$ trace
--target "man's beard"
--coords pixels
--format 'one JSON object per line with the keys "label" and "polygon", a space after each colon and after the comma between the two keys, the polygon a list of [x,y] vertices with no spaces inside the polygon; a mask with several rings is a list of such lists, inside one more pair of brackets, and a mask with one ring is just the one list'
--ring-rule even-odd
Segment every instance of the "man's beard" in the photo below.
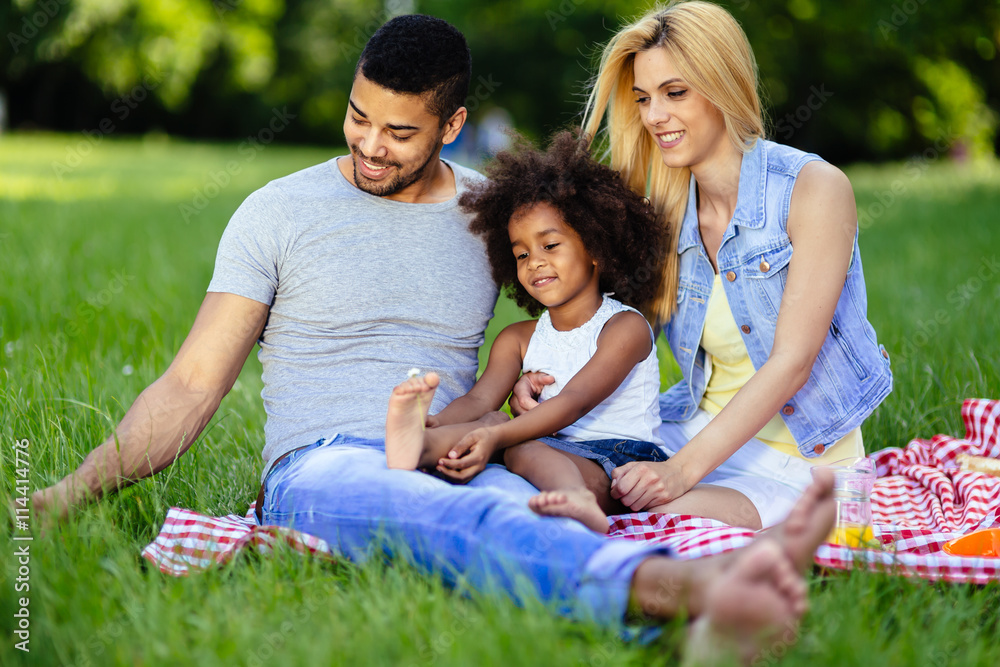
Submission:
{"label": "man's beard", "polygon": [[[425,171],[435,154],[433,150],[421,166],[408,174],[402,173],[401,164],[389,162],[383,163],[364,158],[357,146],[351,144],[350,149],[355,159],[352,159],[354,181],[357,187],[368,194],[381,197],[388,197],[411,185],[416,182],[423,176]],[[393,167],[397,169],[396,174],[386,182],[378,181],[372,181],[359,172],[357,160],[364,159],[373,165]]]}

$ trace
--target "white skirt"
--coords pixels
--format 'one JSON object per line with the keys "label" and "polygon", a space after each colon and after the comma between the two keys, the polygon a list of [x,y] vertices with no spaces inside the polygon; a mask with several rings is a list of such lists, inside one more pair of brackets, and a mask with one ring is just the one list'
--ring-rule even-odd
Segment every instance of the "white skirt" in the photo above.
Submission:
{"label": "white skirt", "polygon": [[[743,494],[751,501],[757,510],[764,529],[784,520],[795,503],[812,480],[811,466],[807,461],[784,454],[754,438],[745,444],[717,468],[702,479],[701,483],[730,488]],[[673,456],[707,425],[714,416],[700,408],[690,420],[683,422],[663,422],[659,432],[667,454]]]}

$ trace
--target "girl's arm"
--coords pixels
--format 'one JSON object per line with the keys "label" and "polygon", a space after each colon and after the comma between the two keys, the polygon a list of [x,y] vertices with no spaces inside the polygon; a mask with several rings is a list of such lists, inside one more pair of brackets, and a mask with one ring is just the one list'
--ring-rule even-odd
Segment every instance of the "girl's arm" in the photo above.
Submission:
{"label": "girl's arm", "polygon": [[489,412],[498,410],[507,399],[514,384],[520,375],[522,360],[535,327],[535,320],[528,320],[509,325],[502,330],[491,347],[486,368],[480,378],[467,394],[454,400],[440,412],[428,419],[432,426],[474,422]]}
{"label": "girl's arm", "polygon": [[856,204],[849,180],[839,169],[825,162],[810,162],[802,168],[791,198],[787,228],[794,250],[779,311],[771,355],[721,412],[675,456],[663,463],[631,463],[615,470],[611,495],[635,511],[669,502],[685,493],[756,435],[759,431],[806,382],[832,322],[833,315],[845,283],[857,228]]}
{"label": "girl's arm", "polygon": [[572,424],[592,410],[616,390],[635,366],[648,356],[653,346],[649,327],[642,316],[632,312],[615,314],[607,323],[598,339],[598,348],[591,360],[571,379],[557,396],[543,402],[533,409],[503,424],[478,429],[470,433],[457,443],[439,468],[450,477],[460,481],[470,477],[484,456],[487,461],[495,451],[536,438],[550,435]]}

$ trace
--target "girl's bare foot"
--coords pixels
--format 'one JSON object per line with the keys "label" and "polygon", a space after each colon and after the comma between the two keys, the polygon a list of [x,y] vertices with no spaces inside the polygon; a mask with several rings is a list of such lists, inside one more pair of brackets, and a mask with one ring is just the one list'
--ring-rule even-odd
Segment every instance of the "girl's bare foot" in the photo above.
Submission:
{"label": "girl's bare foot", "polygon": [[438,373],[430,372],[424,376],[412,378],[394,388],[389,400],[385,430],[386,456],[388,468],[416,470],[424,448],[424,429],[429,408],[435,391],[440,381]]}
{"label": "girl's bare foot", "polygon": [[586,489],[568,489],[564,490],[543,492],[529,499],[528,504],[530,509],[539,514],[545,515],[566,517],[579,521],[592,530],[604,534],[608,533],[609,525],[605,513],[601,510],[593,493]]}

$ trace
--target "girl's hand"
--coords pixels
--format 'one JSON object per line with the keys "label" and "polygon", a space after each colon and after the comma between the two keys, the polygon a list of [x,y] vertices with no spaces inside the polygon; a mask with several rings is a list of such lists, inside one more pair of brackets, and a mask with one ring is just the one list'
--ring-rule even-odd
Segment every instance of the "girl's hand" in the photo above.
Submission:
{"label": "girl's hand", "polygon": [[539,404],[537,400],[545,386],[555,382],[555,377],[541,372],[529,372],[522,375],[515,384],[509,402],[511,413],[516,417],[531,410]]}
{"label": "girl's hand", "polygon": [[452,480],[463,483],[468,481],[484,469],[498,446],[498,442],[495,431],[487,427],[483,427],[470,432],[454,445],[446,457],[439,460],[437,467],[437,471]]}
{"label": "girl's hand", "polygon": [[617,499],[634,511],[640,511],[670,502],[688,491],[691,487],[685,480],[680,468],[669,460],[662,462],[630,462],[613,470],[610,492],[611,497]]}

